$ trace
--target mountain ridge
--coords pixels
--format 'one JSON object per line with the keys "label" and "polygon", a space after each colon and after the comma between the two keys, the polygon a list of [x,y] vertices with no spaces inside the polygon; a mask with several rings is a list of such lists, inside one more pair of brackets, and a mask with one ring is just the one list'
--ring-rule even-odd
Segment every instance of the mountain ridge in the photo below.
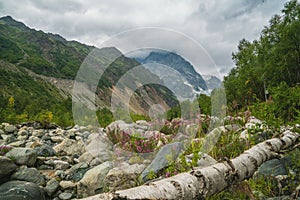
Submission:
{"label": "mountain ridge", "polygon": [[[16,21],[12,17],[8,16],[0,18],[0,60],[2,63],[2,70],[0,74],[4,75],[2,82],[2,86],[7,89],[0,91],[0,103],[5,108],[8,103],[10,97],[15,97],[14,111],[17,116],[27,112],[23,101],[20,100],[21,96],[27,95],[21,91],[24,89],[20,81],[26,80],[30,86],[37,85],[41,90],[50,91],[50,93],[41,93],[41,99],[46,102],[48,97],[53,99],[52,104],[57,106],[41,106],[25,120],[34,120],[34,116],[43,110],[49,110],[56,115],[59,109],[71,113],[71,106],[72,89],[77,72],[84,60],[96,48],[93,46],[86,45],[76,41],[69,41],[57,34],[47,33],[27,27],[24,23]],[[117,57],[106,69],[103,75],[98,82],[96,94],[96,108],[100,109],[109,107],[112,93],[120,94],[120,92],[113,87],[125,73],[134,67],[141,64],[133,59],[125,57],[119,50],[114,47],[109,47],[101,49],[105,56],[115,56]],[[164,101],[166,109],[176,104],[175,97],[168,91],[164,88],[152,85],[139,87],[135,95],[128,106],[133,112],[146,115],[149,108],[157,101]],[[2,109],[0,115],[0,121],[7,121],[8,110]],[[44,105],[38,97],[38,93],[36,93],[34,98],[38,98],[36,105]],[[12,69],[19,69],[14,72],[4,70],[8,66]],[[14,80],[14,84],[19,87],[9,86],[9,80]],[[146,71],[147,75],[157,79],[150,71]],[[30,98],[25,101],[31,106],[27,111],[34,107],[31,105]],[[86,82],[84,88],[90,89],[89,82]],[[61,104],[69,104],[63,109],[60,108]],[[136,84],[140,81],[135,76]],[[63,102],[68,101],[68,103]]]}

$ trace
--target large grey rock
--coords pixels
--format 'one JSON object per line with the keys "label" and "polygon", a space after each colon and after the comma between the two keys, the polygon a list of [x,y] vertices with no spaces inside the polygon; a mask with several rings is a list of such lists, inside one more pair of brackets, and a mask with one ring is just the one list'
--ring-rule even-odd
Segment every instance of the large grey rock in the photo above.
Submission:
{"label": "large grey rock", "polygon": [[58,189],[59,185],[59,183],[56,179],[52,178],[51,180],[47,182],[45,189],[48,195],[50,196]]}
{"label": "large grey rock", "polygon": [[[280,197],[274,197],[268,198],[265,200],[289,200],[293,199],[289,196],[278,196]],[[299,197],[298,200],[300,199]]]}
{"label": "large grey rock", "polygon": [[68,178],[68,179],[72,180],[71,179],[75,181],[78,181],[82,179],[84,175],[90,168],[88,165],[89,164],[83,163],[78,163],[74,165],[71,168],[66,171]]}
{"label": "large grey rock", "polygon": [[288,174],[288,171],[287,166],[289,166],[291,161],[291,158],[289,157],[283,157],[285,158],[277,159],[273,159],[266,162],[261,165],[258,169],[257,174],[260,175],[271,176],[286,175]]}
{"label": "large grey rock", "polygon": [[106,127],[106,132],[111,131],[116,131],[116,133],[121,130],[134,133],[142,133],[150,129],[150,127],[146,125],[146,126],[134,123],[125,123],[125,122],[121,120],[118,120],[113,122]]}
{"label": "large grey rock", "polygon": [[90,196],[95,194],[100,193],[103,191],[104,183],[103,185],[104,179],[105,177],[111,168],[113,167],[111,162],[105,162],[93,168],[86,172],[83,178],[78,182],[77,187],[77,191],[78,197],[85,197]]}
{"label": "large grey rock", "polygon": [[113,145],[111,141],[109,140],[104,132],[100,132],[98,133],[94,133],[90,134],[85,144],[86,144],[86,148],[87,152],[95,158],[97,158],[103,162],[111,160],[111,151],[113,147]]}
{"label": "large grey rock", "polygon": [[84,153],[77,159],[81,162],[88,163],[89,164],[94,158],[94,156],[90,153],[88,151]]}
{"label": "large grey rock", "polygon": [[[200,155],[200,158],[197,163],[198,167],[202,168],[218,163],[216,160],[209,155],[207,154],[203,154],[205,155]],[[201,154],[200,152],[199,154]]]}
{"label": "large grey rock", "polygon": [[131,188],[137,186],[139,176],[146,166],[142,164],[141,165],[137,164],[131,165],[125,162],[123,162],[116,167],[110,170],[105,178],[104,183],[105,187],[110,189],[110,191],[115,190],[119,190]]}
{"label": "large grey rock", "polygon": [[182,151],[184,148],[183,144],[179,142],[175,142],[175,143],[168,144],[162,147],[157,154],[155,158],[151,163],[151,164],[147,166],[147,167],[142,173],[140,177],[141,180],[143,181],[147,181],[148,179],[147,175],[151,172],[157,173],[165,167],[170,164],[170,162],[174,161]]}
{"label": "large grey rock", "polygon": [[37,152],[38,157],[39,156],[48,157],[55,156],[56,154],[55,150],[50,146],[45,144],[41,145],[43,146],[39,146],[33,149]]}
{"label": "large grey rock", "polygon": [[10,144],[17,141],[17,138],[13,135],[8,135],[4,136],[5,135],[1,136],[4,138],[4,141],[6,144]]}
{"label": "large grey rock", "polygon": [[13,125],[11,125],[7,124],[4,129],[5,131],[5,132],[9,133],[13,133],[16,129],[17,128]]}
{"label": "large grey rock", "polygon": [[35,164],[37,157],[37,153],[33,149],[27,148],[15,148],[11,150],[6,154],[6,157],[8,157],[12,159],[16,164],[23,165],[32,166]]}
{"label": "large grey rock", "polygon": [[59,160],[54,160],[54,168],[57,170],[65,170],[69,168],[70,164],[67,162]]}
{"label": "large grey rock", "polygon": [[45,185],[45,180],[43,175],[39,173],[39,171],[35,168],[20,167],[13,175],[12,173],[11,179],[13,180],[17,180],[30,182],[35,183],[39,185]]}
{"label": "large grey rock", "polygon": [[35,184],[30,182],[20,181],[10,181],[0,185],[0,199],[3,200],[44,200],[46,199],[44,193],[44,192],[39,186]]}
{"label": "large grey rock", "polygon": [[71,139],[66,139],[60,143],[53,148],[57,153],[59,155],[67,155],[72,156],[74,154],[80,155],[84,153],[85,151],[85,147],[83,142],[82,141],[78,141]]}
{"label": "large grey rock", "polygon": [[71,195],[73,194],[68,192],[64,192],[60,194],[59,193],[59,198],[62,200],[67,200],[71,199],[73,195]]}
{"label": "large grey rock", "polygon": [[76,186],[75,185],[72,181],[62,181],[58,184],[60,185],[62,189],[66,190],[67,189],[72,189]]}
{"label": "large grey rock", "polygon": [[17,165],[15,165],[15,163],[10,159],[6,157],[2,156],[0,156],[0,179],[1,179],[8,176],[14,171],[17,169]]}
{"label": "large grey rock", "polygon": [[105,154],[107,154],[109,157],[110,152],[113,148],[113,144],[108,138],[104,132],[100,132],[98,133],[94,133],[90,134],[86,142],[86,149],[89,153],[95,157],[101,158]]}

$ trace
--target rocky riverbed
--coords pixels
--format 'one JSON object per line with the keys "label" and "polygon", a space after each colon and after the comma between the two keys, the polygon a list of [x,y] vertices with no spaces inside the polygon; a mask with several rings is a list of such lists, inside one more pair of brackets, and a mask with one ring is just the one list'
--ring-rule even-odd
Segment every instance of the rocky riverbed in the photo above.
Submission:
{"label": "rocky riverbed", "polygon": [[[128,124],[122,121],[115,121],[105,129],[88,126],[76,126],[65,129],[54,126],[45,129],[39,128],[37,123],[27,123],[16,125],[4,123],[0,126],[0,199],[12,200],[25,199],[39,200],[47,199],[64,200],[82,198],[104,192],[130,188],[147,181],[150,173],[157,173],[166,166],[170,160],[175,160],[184,149],[184,142],[190,137],[184,133],[177,133],[174,137],[151,129],[151,125],[145,121]],[[269,174],[271,170],[274,177],[280,176],[284,178],[289,173],[285,166],[289,158],[273,161],[260,169],[260,174]],[[244,126],[237,124],[226,125],[221,127],[222,131],[240,130],[240,140],[246,140],[254,126],[263,126],[259,120],[253,118]],[[199,157],[198,166],[203,167],[216,163],[213,158],[206,154]],[[137,137],[137,133],[143,135],[143,145],[140,150],[137,146],[141,146],[140,140],[126,140],[127,135],[132,136]],[[191,161],[191,155],[186,155],[187,162]],[[126,143],[120,143],[120,141],[126,141]],[[275,165],[276,171],[272,171]]]}

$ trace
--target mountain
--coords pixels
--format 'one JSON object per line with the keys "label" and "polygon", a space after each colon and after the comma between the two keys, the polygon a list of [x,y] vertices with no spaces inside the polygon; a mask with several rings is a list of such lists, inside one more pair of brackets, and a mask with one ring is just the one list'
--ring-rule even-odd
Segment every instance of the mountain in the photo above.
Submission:
{"label": "mountain", "polygon": [[[204,93],[208,88],[206,83],[202,76],[198,73],[197,73],[192,65],[178,54],[172,52],[162,51],[151,51],[147,57],[143,58],[135,58],[140,62],[148,69],[161,78],[165,83],[167,85],[180,96],[184,99],[188,98],[189,99],[193,99],[197,94]],[[165,66],[172,68],[166,72]]]}
{"label": "mountain", "polygon": [[[83,44],[76,41],[68,41],[59,35],[36,30],[28,27],[24,24],[15,20],[11,16],[0,18],[0,75],[1,79],[0,84],[1,89],[0,94],[0,103],[2,107],[0,111],[0,121],[9,121],[9,112],[15,115],[10,119],[22,116],[29,120],[34,120],[39,113],[46,110],[51,111],[56,122],[64,121],[57,116],[67,115],[65,121],[70,122],[70,116],[72,116],[72,103],[71,99],[74,80],[81,65],[90,52],[95,51],[95,47]],[[97,58],[97,62],[102,63],[106,63],[105,56],[118,56],[108,67],[99,81],[97,86],[96,95],[96,108],[101,109],[106,107],[110,108],[111,98],[113,93],[120,98],[125,98],[120,89],[115,87],[121,77],[136,66],[141,64],[133,59],[125,57],[119,50],[113,47],[108,47],[99,50],[103,53],[104,58]],[[146,115],[151,105],[159,102],[163,102],[166,109],[177,104],[177,101],[170,91],[165,88],[158,85],[141,85],[142,80],[137,77],[132,77],[133,83],[138,88],[130,99],[129,106],[131,111],[135,113]],[[88,82],[81,82],[86,92],[76,99],[82,101],[93,86],[93,84]],[[146,77],[152,77],[158,83],[163,82],[148,70],[144,69]],[[13,99],[13,109],[8,110],[11,96]],[[90,101],[89,98],[84,101]]]}
{"label": "mountain", "polygon": [[213,90],[214,89],[219,88],[222,82],[220,79],[215,76],[211,75],[202,75],[202,76],[206,83],[209,90]]}

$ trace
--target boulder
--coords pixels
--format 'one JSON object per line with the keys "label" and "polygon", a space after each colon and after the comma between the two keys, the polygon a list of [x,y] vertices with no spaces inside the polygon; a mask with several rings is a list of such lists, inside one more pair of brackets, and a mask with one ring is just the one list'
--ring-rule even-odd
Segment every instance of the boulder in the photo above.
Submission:
{"label": "boulder", "polygon": [[291,161],[291,158],[287,156],[280,159],[274,159],[264,162],[258,169],[257,173],[258,175],[271,176],[276,177],[274,176],[282,175],[286,175],[288,174],[288,170],[287,166],[289,166]]}
{"label": "boulder", "polygon": [[116,167],[110,170],[105,178],[104,183],[105,187],[110,189],[110,191],[115,190],[119,190],[131,188],[137,186],[139,176],[146,166],[142,164],[141,165],[137,164],[130,165],[128,164],[129,163],[123,162]]}
{"label": "boulder", "polygon": [[59,199],[64,200],[68,200],[72,198],[73,194],[69,192],[64,192],[60,194],[59,195]]}
{"label": "boulder", "polygon": [[140,180],[143,181],[147,181],[148,179],[148,177],[147,177],[150,172],[158,173],[159,171],[165,167],[170,164],[170,162],[174,161],[182,151],[184,148],[183,144],[179,142],[175,142],[175,143],[168,144],[162,147],[159,151],[154,159],[151,163],[151,164],[147,166],[147,167],[142,173],[140,177]]}
{"label": "boulder", "polygon": [[89,155],[87,154],[85,158],[81,158],[81,160],[87,162],[89,159],[91,163],[91,156],[94,158],[98,158],[98,160],[102,163],[107,161],[112,160],[112,153],[113,145],[111,141],[109,140],[104,132],[100,132],[98,133],[94,133],[90,134],[85,144],[86,145],[85,147]]}
{"label": "boulder", "polygon": [[28,168],[25,166],[23,166],[19,168],[11,177],[12,180],[17,180],[29,182],[35,183],[39,185],[45,185],[45,183],[46,183],[43,175],[39,173],[39,171],[35,168]]}
{"label": "boulder", "polygon": [[62,189],[66,190],[67,189],[72,189],[76,186],[75,185],[72,181],[62,181],[58,184],[60,185]]}
{"label": "boulder", "polygon": [[78,163],[74,165],[71,168],[66,171],[66,173],[68,177],[69,180],[71,180],[71,179],[75,181],[78,181],[82,179],[84,175],[90,168],[88,165],[89,164],[83,163]]}
{"label": "boulder", "polygon": [[78,197],[85,197],[100,193],[103,191],[104,185],[104,180],[107,174],[112,167],[112,163],[110,162],[105,162],[93,168],[86,172],[83,178],[78,182],[77,187],[77,193]]}
{"label": "boulder", "polygon": [[8,176],[17,169],[17,165],[10,159],[6,157],[2,156],[0,156],[0,179],[1,179]]}
{"label": "boulder", "polygon": [[23,199],[30,200],[46,200],[44,192],[37,184],[29,182],[21,181],[10,181],[0,185],[0,199],[7,200],[25,200]]}
{"label": "boulder", "polygon": [[59,185],[59,183],[56,179],[52,178],[51,180],[47,182],[45,189],[48,195],[50,196],[58,189]]}
{"label": "boulder", "polygon": [[55,156],[56,154],[55,150],[50,146],[49,145],[44,144],[40,146],[39,146],[33,149],[36,151],[38,156],[47,157]]}
{"label": "boulder", "polygon": [[37,152],[30,148],[13,148],[13,149],[9,151],[5,156],[13,160],[16,164],[23,165],[32,166],[35,164],[37,157]]}
{"label": "boulder", "polygon": [[70,156],[74,154],[78,154],[80,155],[84,153],[85,151],[84,143],[82,141],[78,141],[71,139],[64,139],[64,140],[53,148],[57,153],[59,155],[68,155]]}
{"label": "boulder", "polygon": [[17,128],[13,125],[8,124],[6,125],[5,125],[4,129],[6,133],[13,133],[16,129]]}
{"label": "boulder", "polygon": [[54,160],[54,168],[57,170],[65,170],[69,168],[70,164],[67,162],[59,160]]}

